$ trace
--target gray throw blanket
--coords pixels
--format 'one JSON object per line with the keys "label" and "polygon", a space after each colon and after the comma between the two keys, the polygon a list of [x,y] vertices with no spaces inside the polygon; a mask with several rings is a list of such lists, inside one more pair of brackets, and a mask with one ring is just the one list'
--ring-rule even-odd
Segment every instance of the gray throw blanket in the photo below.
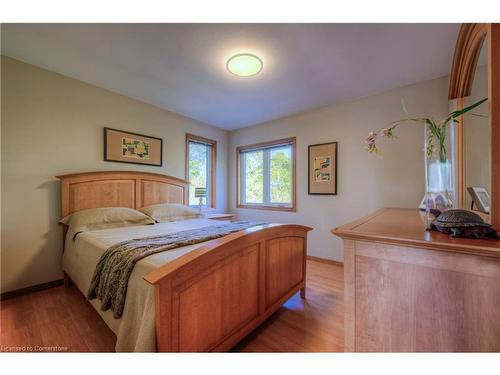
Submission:
{"label": "gray throw blanket", "polygon": [[101,301],[101,309],[105,311],[111,308],[114,318],[120,318],[123,313],[129,278],[136,263],[146,257],[157,253],[203,242],[222,237],[232,233],[265,223],[241,221],[225,224],[220,224],[164,235],[128,240],[113,245],[104,252],[96,266],[88,292],[87,296],[89,300],[97,298]]}

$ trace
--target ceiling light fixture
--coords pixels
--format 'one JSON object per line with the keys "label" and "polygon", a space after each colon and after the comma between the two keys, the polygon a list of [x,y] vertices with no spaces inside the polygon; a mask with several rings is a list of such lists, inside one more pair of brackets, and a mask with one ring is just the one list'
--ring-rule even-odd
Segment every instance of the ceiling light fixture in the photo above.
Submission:
{"label": "ceiling light fixture", "polygon": [[263,67],[263,63],[261,59],[257,56],[252,54],[246,53],[242,53],[233,56],[227,61],[226,66],[229,72],[233,74],[238,76],[245,77],[253,76],[257,74],[261,71]]}

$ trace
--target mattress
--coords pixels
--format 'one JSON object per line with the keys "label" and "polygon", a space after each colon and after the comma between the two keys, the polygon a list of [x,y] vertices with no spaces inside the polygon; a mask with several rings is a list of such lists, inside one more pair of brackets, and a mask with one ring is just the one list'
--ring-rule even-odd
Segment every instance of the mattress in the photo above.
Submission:
{"label": "mattress", "polygon": [[[114,318],[111,310],[101,311],[99,299],[90,300],[91,304],[109,327],[117,335],[116,352],[149,352],[156,351],[154,288],[142,278],[151,271],[203,245],[200,243],[158,253],[143,259],[136,264],[129,280],[125,305],[122,317],[118,319]],[[63,256],[63,268],[83,294],[86,296],[96,266],[101,256],[107,248],[119,242],[134,239],[166,234],[213,225],[222,222],[206,219],[190,219],[187,220],[149,225],[132,226],[83,232],[77,235],[75,239],[66,238],[65,249]]]}

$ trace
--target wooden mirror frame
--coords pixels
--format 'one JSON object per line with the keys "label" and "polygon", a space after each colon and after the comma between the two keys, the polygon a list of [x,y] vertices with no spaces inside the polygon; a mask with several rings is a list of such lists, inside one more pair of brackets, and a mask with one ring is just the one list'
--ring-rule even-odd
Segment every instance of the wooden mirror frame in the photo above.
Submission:
{"label": "wooden mirror frame", "polygon": [[[456,45],[450,79],[448,100],[456,100],[457,109],[463,108],[465,97],[470,96],[476,68],[478,60],[483,43],[486,38],[488,45],[488,89],[489,111],[489,123],[491,131],[491,203],[490,218],[494,228],[500,231],[500,147],[496,147],[500,141],[500,24],[463,24],[460,29]],[[464,157],[464,136],[463,119],[459,119],[460,123],[456,126],[456,150],[457,201],[462,207],[466,192],[464,186],[465,177],[464,168],[465,164]]]}

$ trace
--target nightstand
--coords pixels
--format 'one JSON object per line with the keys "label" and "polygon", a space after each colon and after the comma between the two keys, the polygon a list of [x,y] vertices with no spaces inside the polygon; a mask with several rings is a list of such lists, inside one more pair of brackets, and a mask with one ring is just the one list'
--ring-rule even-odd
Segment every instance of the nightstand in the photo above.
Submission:
{"label": "nightstand", "polygon": [[232,221],[233,216],[235,216],[232,214],[217,213],[213,214],[210,214],[206,215],[206,219],[217,220]]}

